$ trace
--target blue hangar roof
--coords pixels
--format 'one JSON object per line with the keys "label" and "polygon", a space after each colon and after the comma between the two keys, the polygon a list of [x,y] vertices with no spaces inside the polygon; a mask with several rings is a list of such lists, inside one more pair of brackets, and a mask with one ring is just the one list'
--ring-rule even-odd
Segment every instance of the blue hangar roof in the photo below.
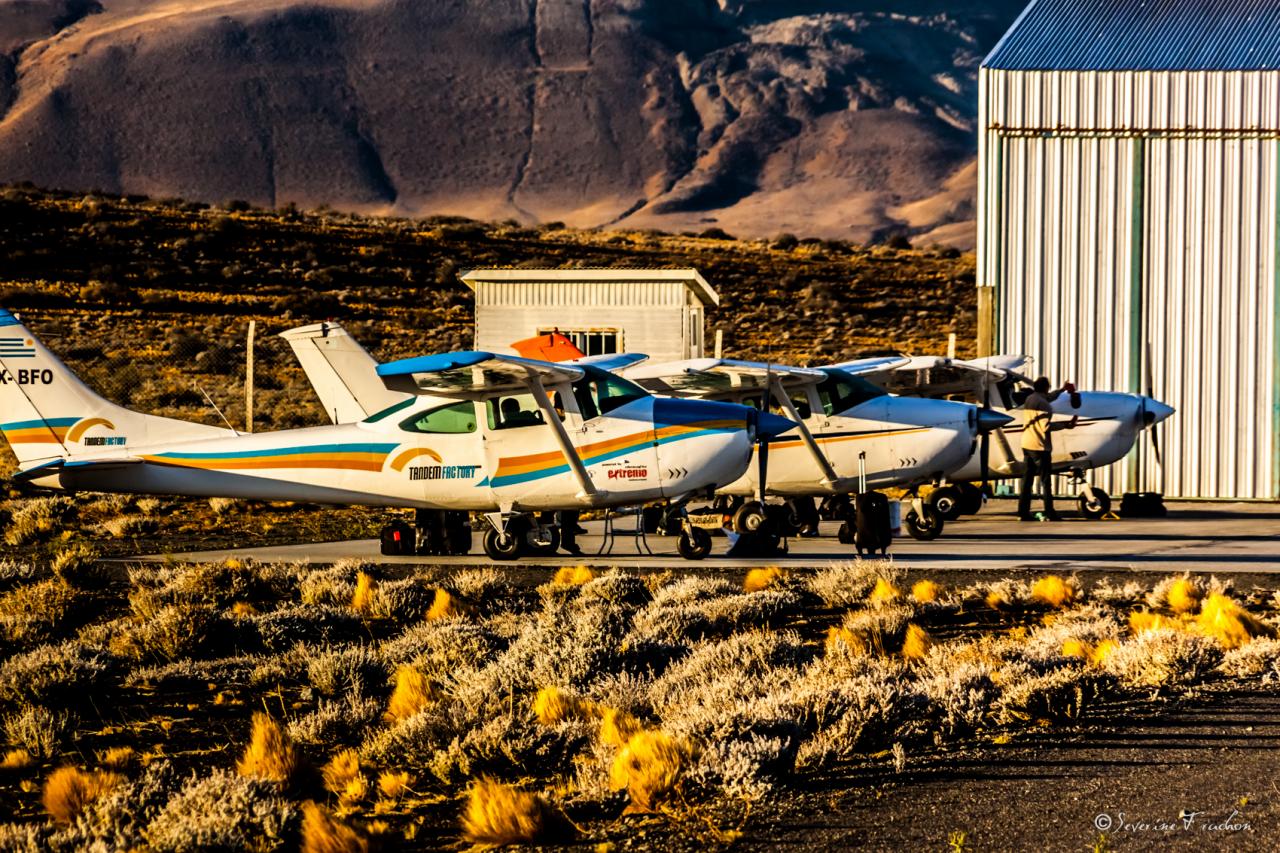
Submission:
{"label": "blue hangar roof", "polygon": [[1280,70],[1280,0],[1033,0],[984,61],[984,67],[1011,70]]}

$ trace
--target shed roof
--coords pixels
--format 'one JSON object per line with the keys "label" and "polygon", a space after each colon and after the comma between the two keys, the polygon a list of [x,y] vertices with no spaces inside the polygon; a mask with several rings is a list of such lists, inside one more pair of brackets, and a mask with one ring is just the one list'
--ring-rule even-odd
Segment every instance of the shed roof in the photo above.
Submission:
{"label": "shed roof", "polygon": [[562,282],[567,283],[602,282],[683,282],[704,305],[718,306],[720,300],[718,294],[696,269],[591,268],[547,269],[503,268],[466,270],[459,277],[473,291],[478,283],[495,282]]}
{"label": "shed roof", "polygon": [[1013,70],[1075,70],[1232,71],[1280,69],[1280,4],[1273,0],[1033,0],[982,63],[985,68]]}

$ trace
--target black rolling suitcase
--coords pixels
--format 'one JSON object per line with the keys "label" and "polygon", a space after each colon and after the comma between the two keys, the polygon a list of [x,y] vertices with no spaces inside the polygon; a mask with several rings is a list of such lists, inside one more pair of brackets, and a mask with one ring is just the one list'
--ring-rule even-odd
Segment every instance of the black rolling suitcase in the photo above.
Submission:
{"label": "black rolling suitcase", "polygon": [[873,491],[859,493],[855,498],[856,515],[855,546],[859,555],[868,554],[886,555],[892,540],[889,499],[883,493]]}

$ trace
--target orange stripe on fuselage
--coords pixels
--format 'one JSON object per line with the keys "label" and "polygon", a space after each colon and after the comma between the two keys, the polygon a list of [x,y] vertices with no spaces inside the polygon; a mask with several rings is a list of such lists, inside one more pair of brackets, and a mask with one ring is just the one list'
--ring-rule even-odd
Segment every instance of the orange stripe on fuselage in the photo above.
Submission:
{"label": "orange stripe on fuselage", "polygon": [[45,427],[17,429],[3,432],[5,437],[10,443],[41,443],[60,444],[65,440],[68,430],[64,427],[49,428]]}
{"label": "orange stripe on fuselage", "polygon": [[[694,433],[710,429],[741,429],[742,421],[738,420],[702,421],[695,424],[667,426],[655,431],[649,430],[577,446],[578,455],[584,459],[626,448],[633,445],[638,449],[648,443],[655,443],[662,439],[678,435]],[[565,460],[562,451],[556,450],[534,454],[500,458],[497,476],[509,476],[527,473],[562,464]]]}
{"label": "orange stripe on fuselage", "polygon": [[183,467],[207,470],[258,470],[281,469],[327,469],[380,471],[386,455],[378,453],[354,453],[341,455],[326,454],[320,455],[293,454],[276,457],[260,457],[240,459],[188,459],[153,456],[143,456],[147,462],[177,467]]}
{"label": "orange stripe on fuselage", "polygon": [[[931,427],[920,427],[907,429],[882,432],[869,433],[860,435],[834,436],[827,437],[819,436],[814,436],[815,441],[818,445],[848,441],[861,440],[911,434],[929,431]],[[769,441],[770,450],[781,449],[788,449],[805,445],[804,439],[788,439],[781,441]]]}

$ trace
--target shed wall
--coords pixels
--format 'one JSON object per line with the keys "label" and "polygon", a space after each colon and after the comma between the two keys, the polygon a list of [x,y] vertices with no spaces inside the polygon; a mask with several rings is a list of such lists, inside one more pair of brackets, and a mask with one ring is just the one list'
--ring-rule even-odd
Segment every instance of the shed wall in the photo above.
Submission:
{"label": "shed wall", "polygon": [[1126,462],[1091,476],[1108,491],[1161,487],[1169,497],[1280,498],[1280,450],[1277,446],[1277,182],[1280,76],[1274,72],[1054,72],[983,70],[981,74],[979,284],[996,287],[996,349],[1032,355],[1038,372],[1096,389],[1145,391],[1148,347],[1153,394],[1179,411],[1160,428],[1165,465],[1156,469],[1148,441]]}

